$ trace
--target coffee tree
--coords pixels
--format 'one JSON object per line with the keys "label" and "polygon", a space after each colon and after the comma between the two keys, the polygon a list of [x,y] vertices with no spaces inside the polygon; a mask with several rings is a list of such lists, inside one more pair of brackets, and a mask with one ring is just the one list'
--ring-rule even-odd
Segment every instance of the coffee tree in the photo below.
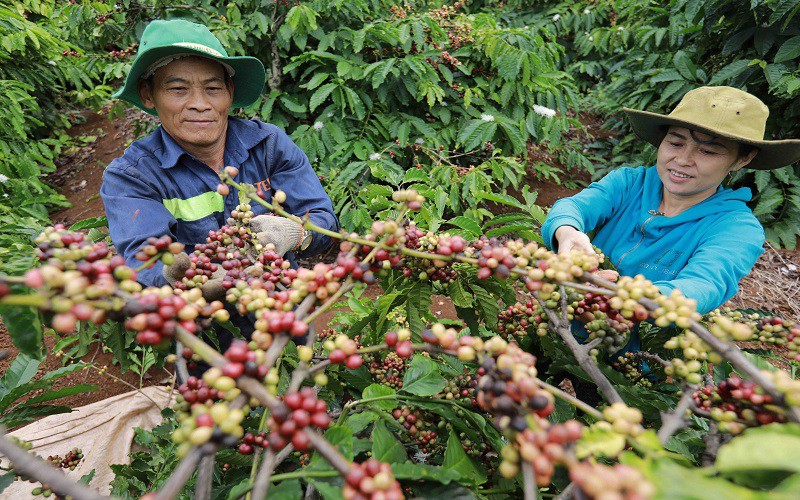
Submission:
{"label": "coffee tree", "polygon": [[[677,292],[668,297],[642,277],[624,277],[614,284],[598,276],[603,255],[555,254],[531,242],[481,237],[471,241],[448,232],[430,233],[407,219],[427,202],[414,189],[392,193],[393,217],[374,222],[367,234],[328,231],[282,210],[278,191],[269,203],[256,187],[235,183],[236,170],[227,168],[219,192],[240,194],[241,203],[230,220],[191,253],[192,266],[174,287],[144,288],[135,281],[137,272],[101,243],[56,225],[37,238],[39,266],[18,278],[3,276],[0,297],[13,339],[21,341],[31,333],[14,320],[14,308],[36,308],[56,331],[66,335],[80,322],[122,321],[140,343],[165,349],[179,342],[177,368],[202,360],[210,366],[200,379],[183,373],[177,407],[149,442],[172,441],[156,452],[174,454],[174,468],[144,473],[116,466],[115,495],[174,499],[193,484],[195,497],[303,497],[303,490],[315,490],[324,498],[378,498],[429,497],[456,489],[464,495],[536,498],[561,492],[566,496],[596,498],[645,498],[683,495],[691,482],[692,495],[756,495],[752,488],[791,492],[791,451],[761,463],[752,461],[761,440],[786,451],[796,437],[800,384],[786,372],[761,370],[731,341],[760,340],[798,348],[798,327],[774,317],[721,311],[704,320],[695,312],[694,303]],[[252,202],[263,204],[271,211],[339,241],[340,253],[334,263],[294,269],[270,248],[262,248],[249,229]],[[83,498],[98,498],[97,493],[66,479],[4,437],[0,447],[14,473],[43,482],[42,490]],[[215,322],[228,320],[230,313],[251,315],[255,328],[250,340],[236,340],[224,353],[214,349],[202,334]],[[380,281],[385,294],[374,301],[349,295],[354,310],[319,332],[308,326],[354,288]],[[636,329],[660,329],[662,350],[620,357],[613,372],[606,361]],[[546,381],[546,373],[573,372],[598,390],[583,400]],[[183,250],[182,245],[154,237],[138,254],[143,268]],[[432,292],[451,296],[462,321],[436,322],[428,309]],[[203,299],[202,287],[219,265],[227,270],[225,303]],[[581,342],[572,334],[571,320],[583,321],[589,338]],[[723,445],[722,433],[742,435]],[[701,462],[710,467],[703,473],[692,468]]]}

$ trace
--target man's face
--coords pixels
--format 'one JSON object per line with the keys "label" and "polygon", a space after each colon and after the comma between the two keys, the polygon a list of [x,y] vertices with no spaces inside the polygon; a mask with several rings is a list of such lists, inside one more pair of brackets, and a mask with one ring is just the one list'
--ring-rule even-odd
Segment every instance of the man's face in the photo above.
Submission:
{"label": "man's face", "polygon": [[146,107],[155,108],[164,129],[178,144],[191,153],[224,144],[227,127],[228,115],[233,99],[233,86],[229,80],[227,85],[223,66],[215,61],[199,57],[186,57],[174,61],[157,70],[153,76],[153,86],[152,93],[146,82],[140,82],[139,91],[142,102]]}

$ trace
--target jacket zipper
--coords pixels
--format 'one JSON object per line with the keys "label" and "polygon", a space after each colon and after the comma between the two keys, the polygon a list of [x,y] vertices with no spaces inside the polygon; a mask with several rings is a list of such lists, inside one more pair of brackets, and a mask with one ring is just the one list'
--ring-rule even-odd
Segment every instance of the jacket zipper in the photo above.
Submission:
{"label": "jacket zipper", "polygon": [[622,255],[615,265],[615,269],[619,269],[619,265],[626,256],[638,248],[644,239],[645,235],[644,229],[647,224],[657,216],[664,216],[665,214],[657,210],[649,210],[650,217],[642,224],[640,228],[641,236],[640,240],[636,244],[636,245]]}

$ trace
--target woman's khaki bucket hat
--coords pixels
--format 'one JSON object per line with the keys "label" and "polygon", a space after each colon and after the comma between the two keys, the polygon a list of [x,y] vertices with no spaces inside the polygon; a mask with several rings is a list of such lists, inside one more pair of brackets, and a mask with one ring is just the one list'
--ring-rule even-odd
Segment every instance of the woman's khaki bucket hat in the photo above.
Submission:
{"label": "woman's khaki bucket hat", "polygon": [[156,114],[155,110],[145,107],[142,103],[138,94],[138,80],[154,67],[176,56],[194,55],[217,61],[225,66],[232,79],[234,86],[234,93],[232,107],[244,107],[256,101],[263,92],[267,74],[261,61],[253,57],[243,56],[229,56],[222,45],[206,26],[180,19],[154,20],[147,26],[142,34],[138,51],[127,77],[124,87],[118,90],[113,96],[131,103],[151,114]]}
{"label": "woman's khaki bucket hat", "polygon": [[763,102],[751,94],[732,87],[717,86],[715,87],[701,87],[687,92],[681,101],[669,115],[665,115],[626,108],[624,109],[637,136],[658,148],[666,134],[667,128],[673,126],[683,127],[705,133],[713,136],[726,138],[758,148],[758,153],[746,167],[763,170],[774,169],[789,165],[800,160],[800,139],[765,141],[764,136],[769,109]]}

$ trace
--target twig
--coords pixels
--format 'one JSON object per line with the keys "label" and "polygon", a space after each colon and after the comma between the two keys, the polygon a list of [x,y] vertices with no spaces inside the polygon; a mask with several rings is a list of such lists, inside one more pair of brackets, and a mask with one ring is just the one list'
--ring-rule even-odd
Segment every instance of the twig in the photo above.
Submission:
{"label": "twig", "polygon": [[670,362],[665,360],[656,354],[645,351],[639,351],[636,355],[646,360],[655,362],[661,365],[666,368],[666,367],[671,366]]}
{"label": "twig", "polygon": [[262,463],[254,482],[251,494],[251,498],[255,500],[261,500],[266,498],[271,481],[270,480],[275,468],[286,459],[293,450],[292,444],[287,444],[277,455],[271,450],[265,453],[265,457]]}
{"label": "twig", "polygon": [[182,343],[178,340],[176,343],[176,359],[175,366],[178,378],[184,383],[189,377],[187,363],[182,354],[184,348]]}
{"label": "twig", "polygon": [[701,465],[704,467],[714,465],[719,449],[726,441],[725,435],[719,432],[717,421],[711,420],[709,422],[709,431],[703,440],[706,444],[706,448],[703,453],[701,459]]}
{"label": "twig", "polygon": [[[759,369],[746,358],[735,344],[724,341],[715,336],[699,323],[692,320],[689,330],[696,334],[699,338],[737,369],[758,385],[777,402],[787,408],[787,417],[794,422],[800,422],[800,408],[790,406],[785,403],[784,395],[776,388],[774,384],[763,375]],[[660,307],[654,300],[643,298],[638,301],[651,311]]]}
{"label": "twig", "polygon": [[600,420],[604,419],[602,413],[586,403],[554,386],[535,377],[534,381],[541,387],[552,394],[568,402],[577,408],[594,417]]}
{"label": "twig", "polygon": [[351,464],[343,455],[320,434],[317,431],[307,428],[303,431],[309,439],[311,444],[317,452],[331,464],[341,475],[345,475],[349,472]]}
{"label": "twig", "polygon": [[690,408],[693,402],[693,393],[698,387],[694,385],[689,385],[684,388],[682,396],[674,410],[671,413],[661,412],[661,417],[662,425],[657,434],[660,442],[663,445],[678,431],[687,425],[688,421],[686,417],[686,413]]}
{"label": "twig", "polygon": [[48,486],[55,492],[61,495],[88,500],[97,500],[107,498],[81,483],[73,481],[68,478],[52,464],[22,449],[6,437],[6,430],[4,426],[0,426],[0,453],[13,462],[13,469]]}
{"label": "twig", "polygon": [[209,454],[202,458],[199,465],[194,498],[196,500],[205,500],[211,498],[214,468],[215,458],[215,454]]}
{"label": "twig", "polygon": [[575,497],[575,491],[577,487],[574,483],[570,482],[567,486],[559,495],[554,498],[554,500],[570,500]]}
{"label": "twig", "polygon": [[[177,327],[175,337],[186,345],[202,358],[210,365],[220,368],[224,366],[228,361],[224,356],[207,344],[201,339],[181,328]],[[254,397],[272,412],[280,408],[278,400],[271,394],[266,389],[258,380],[248,376],[241,376],[236,381],[239,388],[246,393]],[[276,340],[285,339],[285,336],[281,336]]]}
{"label": "twig", "polygon": [[521,465],[523,476],[524,498],[526,500],[536,500],[538,497],[538,490],[535,475],[532,464],[530,462],[523,460]]}
{"label": "twig", "polygon": [[537,297],[537,300],[543,308],[555,330],[570,349],[581,367],[597,385],[606,400],[612,403],[623,401],[610,382],[601,371],[589,354],[590,349],[586,349],[586,347],[579,344],[573,335],[570,326],[567,316],[566,293],[563,286],[559,288],[561,292],[562,312],[563,316],[559,318],[555,311],[547,307],[542,300]]}
{"label": "twig", "polygon": [[185,484],[194,473],[199,463],[205,456],[209,454],[213,455],[216,451],[217,445],[211,442],[207,442],[201,446],[191,448],[189,452],[185,455],[174,471],[165,485],[157,492],[154,500],[172,500],[179,494]]}

